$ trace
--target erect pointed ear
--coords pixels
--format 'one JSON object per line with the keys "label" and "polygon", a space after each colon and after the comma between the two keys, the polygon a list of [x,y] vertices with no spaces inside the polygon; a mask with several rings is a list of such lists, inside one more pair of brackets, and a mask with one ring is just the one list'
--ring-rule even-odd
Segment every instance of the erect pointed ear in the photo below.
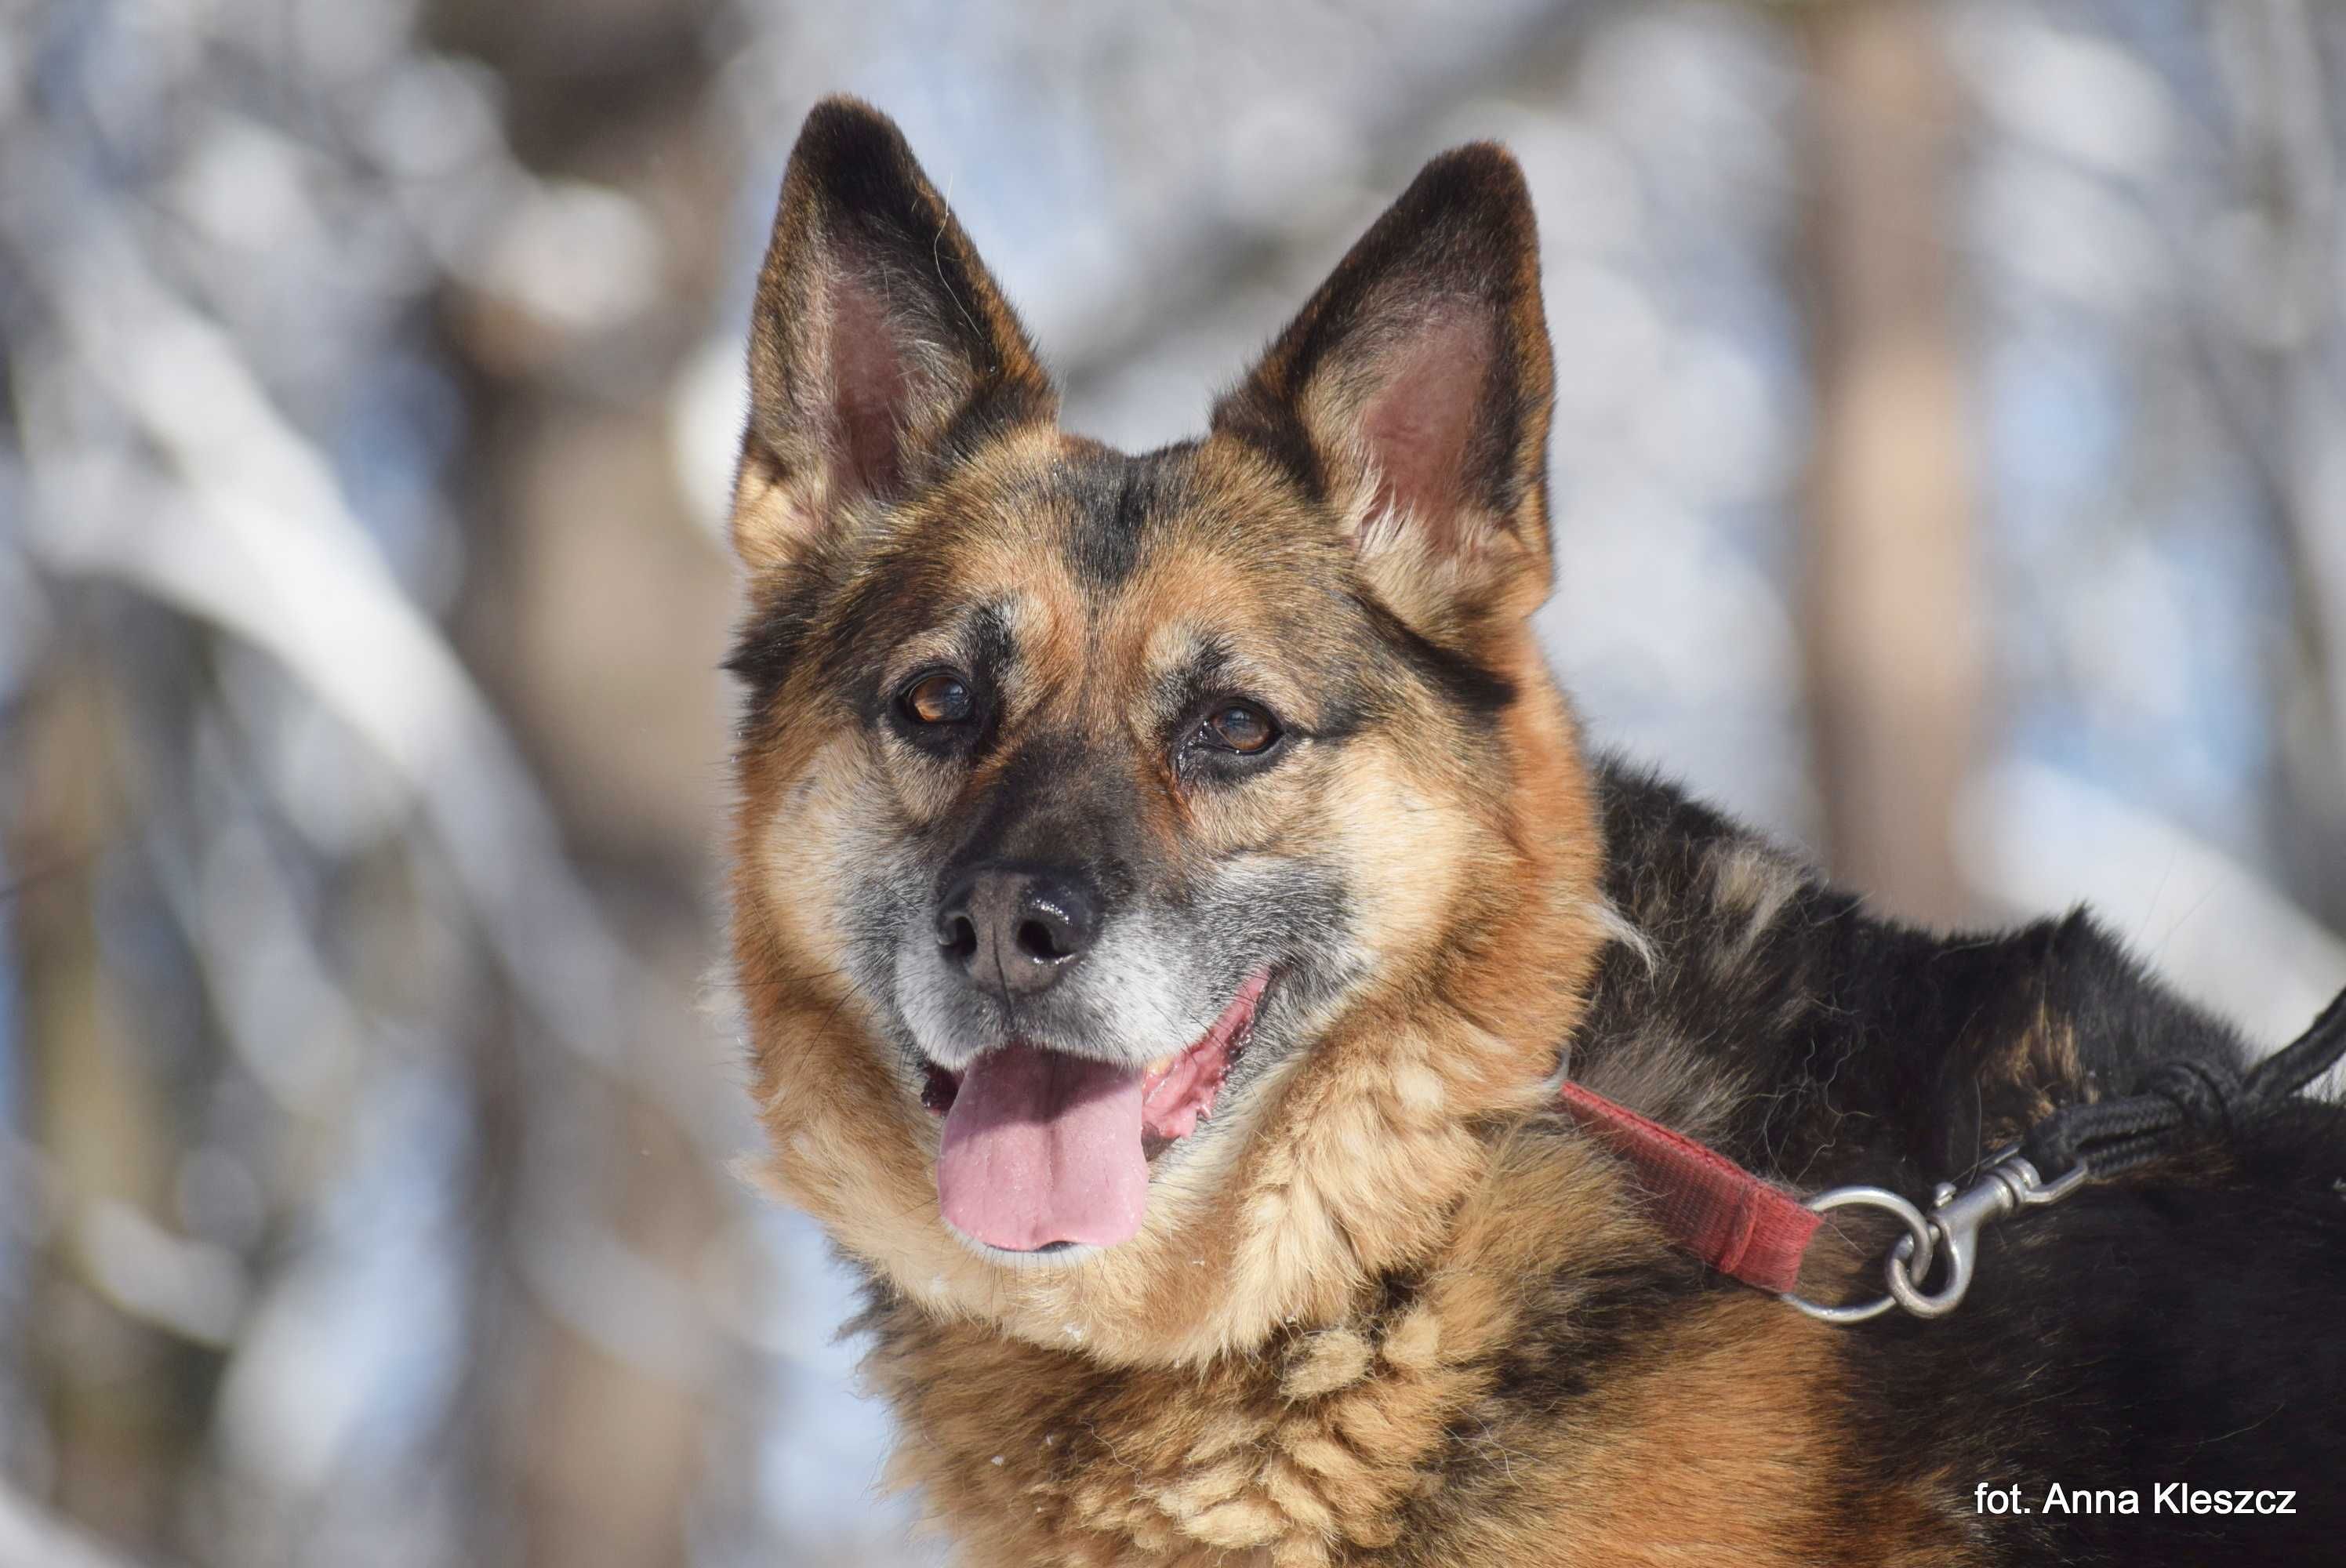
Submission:
{"label": "erect pointed ear", "polygon": [[1336,508],[1365,557],[1400,556],[1374,576],[1435,575],[1458,587],[1535,582],[1525,608],[1545,596],[1549,567],[1545,456],[1552,400],[1551,352],[1540,298],[1536,227],[1527,188],[1515,159],[1496,144],[1476,143],[1437,156],[1362,237],[1239,388],[1217,405],[1213,427],[1247,440],[1282,463],[1307,489]]}
{"label": "erect pointed ear", "polygon": [[873,107],[849,97],[830,97],[811,111],[790,158],[756,294],[749,357],[751,407],[737,487],[732,534],[737,553],[753,568],[788,563],[839,525],[857,500],[888,501],[961,445],[1010,423],[1054,421],[1057,398],[1025,331],[953,214],[920,168],[897,126]]}

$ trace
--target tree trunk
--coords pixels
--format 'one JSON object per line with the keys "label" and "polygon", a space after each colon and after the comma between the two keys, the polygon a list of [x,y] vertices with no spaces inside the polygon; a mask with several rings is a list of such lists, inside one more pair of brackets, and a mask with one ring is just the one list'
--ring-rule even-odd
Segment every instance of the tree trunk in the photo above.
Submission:
{"label": "tree trunk", "polygon": [[1943,207],[1953,142],[1953,96],[1942,72],[1933,13],[1920,4],[1886,3],[1822,5],[1805,23],[1811,70],[1810,122],[1811,337],[1820,394],[1808,510],[1805,652],[1831,871],[1893,912],[1940,923],[1959,921],[1974,907],[1953,851],[1950,819],[1974,744],[1983,680],[1962,366],[1952,323]]}

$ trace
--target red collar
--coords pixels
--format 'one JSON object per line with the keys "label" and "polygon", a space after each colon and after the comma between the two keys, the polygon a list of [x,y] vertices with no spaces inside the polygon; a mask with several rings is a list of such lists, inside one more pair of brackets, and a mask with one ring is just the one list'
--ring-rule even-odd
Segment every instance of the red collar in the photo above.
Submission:
{"label": "red collar", "polygon": [[1657,1201],[1656,1217],[1677,1243],[1724,1274],[1779,1295],[1794,1289],[1805,1251],[1822,1217],[1797,1199],[1702,1145],[1567,1080],[1562,1086],[1561,1102],[1636,1168]]}

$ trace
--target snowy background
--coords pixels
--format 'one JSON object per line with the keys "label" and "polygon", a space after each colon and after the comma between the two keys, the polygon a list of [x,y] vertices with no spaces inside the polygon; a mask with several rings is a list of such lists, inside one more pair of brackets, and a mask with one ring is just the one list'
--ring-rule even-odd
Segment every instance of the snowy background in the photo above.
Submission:
{"label": "snowy background", "polygon": [[2143,952],[2273,1044],[2346,977],[2346,283],[2340,217],[2346,12],[2301,0],[1796,5],[1594,3],[982,5],[937,0],[0,0],[0,1564],[881,1564],[921,1561],[907,1504],[874,1495],[886,1420],[853,1393],[846,1283],[804,1222],[754,1203],[726,1169],[751,1143],[730,1040],[709,1012],[730,695],[717,671],[736,604],[720,536],[750,280],[796,122],[821,94],[853,90],[897,116],[1064,379],[1069,425],[1132,446],[1180,436],[1426,155],[1471,137],[1510,142],[1535,188],[1557,358],[1557,594],[1540,624],[1596,738],[1665,765],[1910,914],[1956,921],[2096,902]]}

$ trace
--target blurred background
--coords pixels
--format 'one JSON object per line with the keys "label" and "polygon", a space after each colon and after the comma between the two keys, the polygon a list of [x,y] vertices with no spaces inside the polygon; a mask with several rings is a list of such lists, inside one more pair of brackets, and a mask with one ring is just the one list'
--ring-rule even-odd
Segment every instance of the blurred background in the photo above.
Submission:
{"label": "blurred background", "polygon": [[1028,6],[921,0],[0,0],[0,1564],[884,1564],[933,1559],[874,1486],[886,1422],[853,1393],[848,1285],[804,1222],[753,1201],[728,1169],[753,1143],[715,962],[734,585],[721,543],[750,280],[796,123],[820,94],[852,89],[897,115],[1064,378],[1069,425],[1132,446],[1180,436],[1427,154],[1476,136],[1511,143],[1538,198],[1559,379],[1554,448],[1559,589],[1540,624],[1597,741],[1655,760],[1913,916],[1992,919],[2092,900],[2144,955],[2277,1044],[2346,975],[2346,362],[2340,211],[2346,9],[2299,0],[1717,5],[1542,0]]}

